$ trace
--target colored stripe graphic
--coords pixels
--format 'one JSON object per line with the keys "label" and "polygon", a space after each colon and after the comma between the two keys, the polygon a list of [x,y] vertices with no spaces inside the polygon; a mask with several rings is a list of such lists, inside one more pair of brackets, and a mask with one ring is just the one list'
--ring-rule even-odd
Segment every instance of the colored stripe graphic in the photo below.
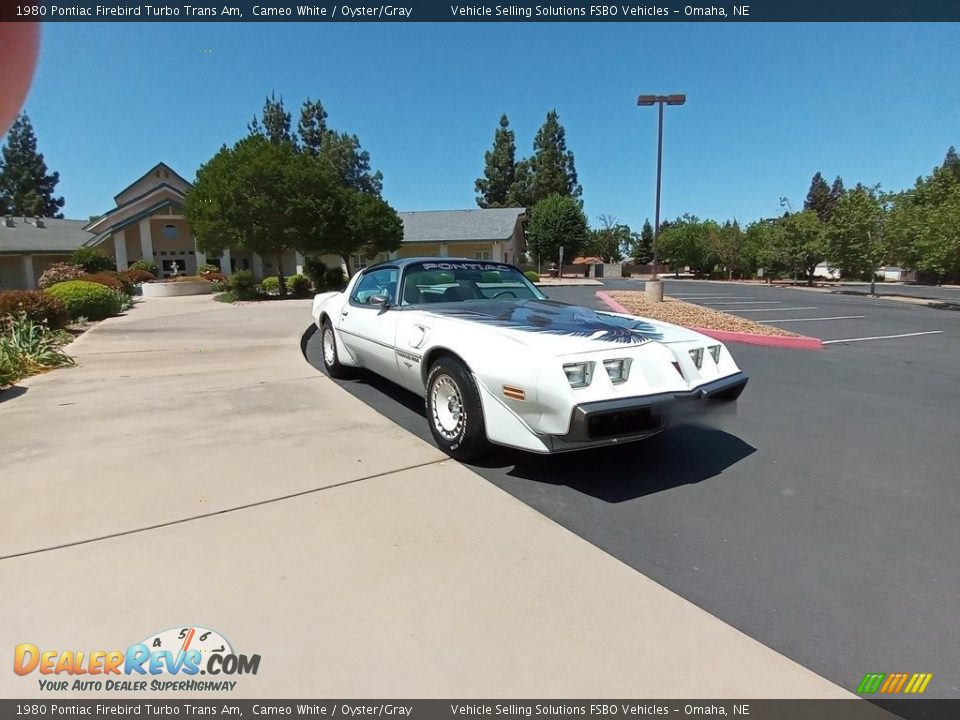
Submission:
{"label": "colored stripe graphic", "polygon": [[860,694],[872,694],[876,693],[889,694],[923,694],[933,677],[933,673],[866,673],[860,683],[856,692]]}

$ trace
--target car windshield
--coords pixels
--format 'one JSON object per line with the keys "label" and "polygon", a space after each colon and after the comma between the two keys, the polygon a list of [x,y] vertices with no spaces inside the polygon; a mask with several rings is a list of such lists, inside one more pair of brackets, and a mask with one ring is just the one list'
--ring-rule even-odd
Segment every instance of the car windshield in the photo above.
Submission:
{"label": "car windshield", "polygon": [[547,299],[515,266],[495,262],[458,260],[444,261],[439,260],[410,264],[405,271],[401,296],[403,305],[463,302],[479,300]]}

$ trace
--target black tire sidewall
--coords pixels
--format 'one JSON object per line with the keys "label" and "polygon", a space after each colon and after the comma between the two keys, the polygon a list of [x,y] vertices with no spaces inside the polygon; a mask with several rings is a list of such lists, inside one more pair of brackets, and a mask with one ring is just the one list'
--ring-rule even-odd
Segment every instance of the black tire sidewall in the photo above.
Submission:
{"label": "black tire sidewall", "polygon": [[[456,459],[469,459],[479,456],[487,447],[487,441],[481,401],[473,376],[462,362],[452,357],[443,357],[432,365],[428,374],[426,389],[426,404],[427,418],[432,435],[442,450]],[[452,440],[448,440],[441,435],[435,426],[432,405],[433,388],[438,378],[443,375],[448,376],[455,384],[460,394],[465,420],[458,436]]]}

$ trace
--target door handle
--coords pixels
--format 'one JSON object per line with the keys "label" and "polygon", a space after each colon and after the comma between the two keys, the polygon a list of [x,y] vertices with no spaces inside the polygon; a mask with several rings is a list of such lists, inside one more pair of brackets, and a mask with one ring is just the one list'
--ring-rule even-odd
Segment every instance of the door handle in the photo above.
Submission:
{"label": "door handle", "polygon": [[342,310],[341,315],[341,317],[345,317],[349,314],[348,311],[349,310]]}

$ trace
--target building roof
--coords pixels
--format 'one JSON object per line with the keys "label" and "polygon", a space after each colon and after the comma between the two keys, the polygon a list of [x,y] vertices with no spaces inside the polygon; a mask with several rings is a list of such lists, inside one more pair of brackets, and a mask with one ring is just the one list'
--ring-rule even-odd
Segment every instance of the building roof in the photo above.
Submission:
{"label": "building roof", "polygon": [[0,254],[18,253],[71,253],[92,239],[93,234],[82,229],[87,221],[79,220],[43,218],[41,223],[43,227],[38,228],[32,218],[26,221],[21,217],[13,216],[13,227],[8,227],[4,219],[0,217]]}
{"label": "building roof", "polygon": [[526,213],[524,208],[492,208],[486,209],[404,212],[398,213],[403,223],[404,231],[403,243],[433,242],[505,241],[512,237],[518,220]]}

